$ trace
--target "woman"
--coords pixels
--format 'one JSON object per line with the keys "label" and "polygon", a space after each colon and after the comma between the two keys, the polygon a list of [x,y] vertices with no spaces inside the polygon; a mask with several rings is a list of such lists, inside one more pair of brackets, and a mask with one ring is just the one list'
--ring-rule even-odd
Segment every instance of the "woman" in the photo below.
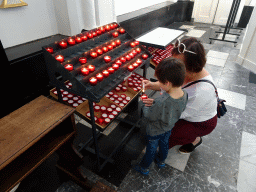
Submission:
{"label": "woman", "polygon": [[[179,148],[179,152],[186,154],[191,152],[198,146],[202,143],[202,137],[212,132],[217,124],[217,100],[214,87],[210,83],[204,82],[200,82],[184,88],[188,94],[188,100],[187,105],[185,110],[182,114],[179,121],[175,125],[172,131],[169,141],[169,149],[176,145],[183,145]],[[192,82],[200,79],[204,79],[209,80],[213,82],[212,76],[209,73],[204,67],[206,63],[206,56],[204,48],[202,44],[195,38],[189,38],[180,42],[178,39],[172,51],[173,57],[177,58],[183,61],[185,65],[186,69],[186,74],[184,83],[183,87]],[[145,89],[160,90],[159,82],[144,81]],[[154,100],[150,98],[143,100],[146,106],[151,106]]]}

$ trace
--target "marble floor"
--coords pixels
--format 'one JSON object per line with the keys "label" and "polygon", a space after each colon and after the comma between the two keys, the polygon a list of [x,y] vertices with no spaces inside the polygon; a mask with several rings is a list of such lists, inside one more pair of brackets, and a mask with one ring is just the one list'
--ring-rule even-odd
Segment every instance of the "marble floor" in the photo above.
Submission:
{"label": "marble floor", "polygon": [[[213,26],[202,24],[181,23],[180,26],[189,30],[199,30],[189,33],[191,35],[196,34],[198,38],[202,41],[207,53],[207,61],[206,68],[212,75],[218,90],[220,98],[225,99],[228,112],[225,116],[219,119],[217,126],[213,132],[203,138],[203,143],[192,153],[188,155],[182,155],[177,152],[177,146],[170,150],[167,160],[167,166],[161,170],[153,163],[150,168],[150,172],[149,176],[143,176],[131,169],[118,188],[105,181],[97,176],[89,174],[92,179],[100,180],[108,184],[120,192],[185,192],[196,191],[209,192],[213,191],[244,192],[256,192],[256,93],[256,84],[249,82],[250,71],[236,63],[236,58],[239,53],[239,49],[242,41],[242,35],[238,40],[238,46],[234,48],[234,44],[220,41],[216,41],[211,44],[203,40],[209,38],[209,34],[202,32]],[[74,192],[83,190],[71,182],[63,184],[57,191],[67,191]],[[153,71],[151,68],[149,72],[149,77],[153,76]],[[144,150],[139,158],[143,156]]]}

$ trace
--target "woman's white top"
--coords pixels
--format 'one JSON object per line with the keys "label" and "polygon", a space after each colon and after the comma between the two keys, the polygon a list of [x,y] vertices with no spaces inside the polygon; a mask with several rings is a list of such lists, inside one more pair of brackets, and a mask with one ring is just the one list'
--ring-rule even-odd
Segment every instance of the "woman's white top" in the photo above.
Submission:
{"label": "woman's white top", "polygon": [[[184,89],[187,91],[188,95],[188,101],[185,109],[182,113],[180,119],[183,119],[192,122],[202,122],[210,119],[214,117],[217,113],[217,100],[215,90],[212,84],[205,82],[199,82],[197,83],[192,85]],[[211,75],[209,75],[201,79],[209,80],[214,83]]]}

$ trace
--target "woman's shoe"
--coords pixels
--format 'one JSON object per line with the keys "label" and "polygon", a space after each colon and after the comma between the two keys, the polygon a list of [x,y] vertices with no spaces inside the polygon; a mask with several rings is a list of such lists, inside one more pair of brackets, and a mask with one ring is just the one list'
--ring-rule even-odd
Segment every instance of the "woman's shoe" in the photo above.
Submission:
{"label": "woman's shoe", "polygon": [[202,139],[200,136],[200,140],[198,144],[194,145],[191,143],[184,145],[179,148],[179,152],[182,154],[189,154],[190,153],[197,147],[202,143]]}

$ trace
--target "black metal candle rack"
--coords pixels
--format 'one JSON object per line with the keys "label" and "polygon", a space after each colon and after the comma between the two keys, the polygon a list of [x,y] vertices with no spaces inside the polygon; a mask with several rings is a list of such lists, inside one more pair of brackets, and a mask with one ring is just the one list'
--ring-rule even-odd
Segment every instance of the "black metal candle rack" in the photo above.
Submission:
{"label": "black metal candle rack", "polygon": [[[48,73],[49,74],[50,84],[56,87],[58,94],[58,99],[61,103],[62,101],[61,89],[82,97],[88,99],[89,105],[93,137],[95,149],[94,153],[97,155],[97,170],[100,171],[105,166],[107,162],[112,162],[111,156],[123,145],[136,126],[136,124],[131,123],[133,126],[117,147],[114,150],[109,157],[105,157],[105,161],[100,165],[100,157],[103,157],[99,151],[97,138],[98,138],[100,132],[97,133],[96,129],[103,131],[105,130],[95,124],[93,102],[98,103],[105,95],[119,84],[123,82],[125,78],[132,73],[127,69],[130,64],[134,63],[137,59],[141,59],[144,62],[138,67],[143,67],[143,76],[146,77],[146,71],[149,65],[151,54],[140,45],[132,48],[129,43],[136,41],[126,32],[121,34],[120,32],[118,37],[113,37],[112,33],[116,31],[118,32],[121,28],[118,24],[112,23],[107,25],[110,26],[117,25],[117,27],[97,36],[72,46],[68,45],[66,49],[61,49],[58,44],[60,42],[55,42],[47,46],[43,46],[43,50]],[[90,85],[89,78],[94,76],[98,73],[112,66],[119,58],[136,48],[141,48],[141,53],[137,54],[134,58],[121,65],[119,69],[99,83],[95,86]],[[118,39],[121,41],[122,44],[105,53],[95,58],[90,57],[91,52],[108,44]],[[95,66],[95,71],[84,77],[80,72],[82,67],[88,66],[90,64]],[[96,28],[89,31],[82,32],[82,33],[72,37],[73,38],[95,32],[100,28]],[[78,61],[80,57],[87,57],[87,64],[81,65]],[[58,55],[64,56],[64,61],[62,64],[54,58]],[[63,67],[67,64],[73,64],[73,70],[69,71]],[[104,56],[111,56],[111,60],[108,64],[104,60]],[[73,84],[71,88],[67,88],[65,82],[68,81]],[[141,55],[146,53],[149,57],[144,61],[141,56]],[[49,47],[53,48],[53,53],[49,52],[45,49]],[[84,144],[80,149],[81,150],[86,147],[91,140]],[[68,38],[61,40],[67,42]]]}
{"label": "black metal candle rack", "polygon": [[[237,36],[237,38],[239,37],[242,30],[242,28],[234,27],[234,24],[239,7],[241,0],[233,0],[233,1],[228,18],[227,22],[225,27],[222,27],[218,30],[220,31],[215,31],[217,37],[221,32],[223,35],[221,39],[215,38],[209,38],[210,40],[210,45],[212,42],[212,40],[222,41],[234,43],[235,48],[237,44],[237,42],[235,39],[234,41],[228,40],[225,39],[227,33],[228,34]],[[234,33],[230,32],[231,29],[235,29],[240,31],[240,33]],[[224,31],[221,30],[221,28],[224,28]]]}

